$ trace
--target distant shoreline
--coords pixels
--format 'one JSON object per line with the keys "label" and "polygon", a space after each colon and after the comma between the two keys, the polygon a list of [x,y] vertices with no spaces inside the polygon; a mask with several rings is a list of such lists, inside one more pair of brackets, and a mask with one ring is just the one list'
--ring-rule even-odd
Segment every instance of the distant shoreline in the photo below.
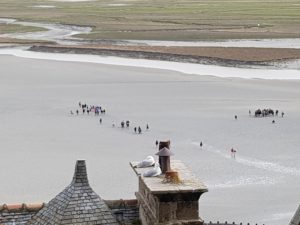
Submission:
{"label": "distant shoreline", "polygon": [[234,65],[230,66],[223,66],[215,64],[210,65],[206,65],[198,63],[178,62],[171,61],[150,59],[134,58],[123,57],[119,55],[117,56],[98,55],[87,53],[76,54],[76,51],[70,52],[68,51],[64,53],[60,52],[55,53],[53,52],[30,51],[28,46],[27,48],[21,47],[17,48],[5,47],[0,50],[0,55],[10,55],[22,58],[35,59],[62,61],[71,62],[94,63],[108,65],[122,66],[144,68],[164,70],[175,71],[186,74],[205,76],[205,75],[226,78],[262,79],[289,80],[300,80],[299,59],[293,62],[273,64],[266,66],[255,66],[251,65],[239,66]]}
{"label": "distant shoreline", "polygon": [[135,46],[113,45],[81,46],[48,45],[33,45],[29,50],[38,52],[61,53],[84,54],[107,56],[113,56],[140,59],[146,59],[177,62],[192,63],[208,65],[233,66],[267,66],[277,62],[280,63],[292,60],[300,59],[300,49],[255,48],[245,48],[223,47],[176,47],[154,46]]}

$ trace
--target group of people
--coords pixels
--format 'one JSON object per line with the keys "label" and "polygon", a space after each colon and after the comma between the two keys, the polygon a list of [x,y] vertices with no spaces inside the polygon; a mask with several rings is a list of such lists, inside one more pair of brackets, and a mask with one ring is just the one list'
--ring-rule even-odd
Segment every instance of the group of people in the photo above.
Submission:
{"label": "group of people", "polygon": [[[134,127],[134,133],[138,134],[142,134],[142,130],[141,126],[137,126],[139,127]],[[146,124],[146,131],[150,130],[149,129],[149,124]]]}
{"label": "group of people", "polygon": [[134,127],[134,132],[140,134],[142,133],[142,130],[140,126],[136,127]]}
{"label": "group of people", "polygon": [[[272,116],[276,115],[274,116],[279,116],[279,110],[274,110],[270,108],[267,109],[266,107],[265,109],[261,109],[263,110],[259,109],[255,110],[254,115],[256,117],[263,117]],[[283,111],[280,113],[282,118],[283,116],[284,118],[285,113]],[[251,110],[249,110],[249,116],[251,116]]]}
{"label": "group of people", "polygon": [[[283,119],[284,116],[286,114],[282,111],[280,114],[279,110],[268,109],[264,109],[262,110],[258,109],[257,111],[256,109],[254,116],[257,117],[275,116],[279,117],[279,113]],[[236,158],[236,154],[237,150],[233,148],[231,148],[230,151],[231,156],[234,160]],[[201,140],[199,144],[200,146],[201,149],[203,147],[203,143]],[[236,115],[234,115],[234,119],[237,120],[238,118],[238,116]],[[251,116],[251,110],[249,110],[249,116]],[[275,120],[272,120],[273,125],[275,122]],[[156,144],[157,146],[157,141]]]}
{"label": "group of people", "polygon": [[[262,109],[264,110],[259,109],[255,110],[254,116],[257,117],[263,117],[272,116],[276,116],[278,117],[279,115],[280,114],[282,118],[284,117],[285,113],[282,111],[283,112],[279,113],[279,110],[274,110],[270,108],[268,109]],[[253,115],[252,114],[251,110],[248,111],[249,116]],[[235,120],[239,119],[237,115],[234,115]],[[273,125],[275,122],[275,120],[272,120]]]}
{"label": "group of people", "polygon": [[[83,104],[80,101],[78,104],[79,107],[80,108],[75,111],[76,115],[79,115],[80,113],[85,114],[85,113],[87,114],[94,113],[95,115],[104,114],[106,113],[106,110],[100,106],[91,105],[85,104],[87,103]],[[70,114],[73,115],[74,115],[74,113],[71,109]]]}
{"label": "group of people", "polygon": [[[95,105],[82,104],[80,101],[78,104],[79,107],[80,108],[75,111],[78,116],[80,113],[85,114],[85,113],[87,114],[94,113],[95,115],[104,114],[106,113],[106,111],[103,107]],[[120,124],[120,127],[123,128],[129,128],[130,126],[130,121],[128,120],[124,121],[123,119]],[[141,126],[137,126],[139,127],[134,127],[134,133],[141,134],[142,132],[142,130]],[[116,127],[116,126],[115,122],[112,122],[112,127]],[[146,130],[149,130],[149,124],[146,124]],[[102,118],[100,118],[99,121],[100,124],[102,124]],[[71,115],[74,115],[74,113],[72,110],[70,111]]]}
{"label": "group of people", "polygon": [[[129,128],[130,126],[130,121],[128,120],[124,121],[123,119],[120,124],[120,126],[122,129],[125,128]],[[141,126],[138,126],[133,128],[134,133],[138,134],[142,134],[142,130]],[[148,132],[149,128],[149,124],[146,124],[146,129]],[[116,127],[116,126],[115,122],[112,122],[112,127]]]}
{"label": "group of people", "polygon": [[[232,148],[230,150],[231,157],[234,159],[235,159],[236,151],[237,153],[236,149]],[[204,142],[200,141],[199,145],[202,150],[203,144],[203,143]],[[158,141],[156,141],[156,145],[158,145]]]}

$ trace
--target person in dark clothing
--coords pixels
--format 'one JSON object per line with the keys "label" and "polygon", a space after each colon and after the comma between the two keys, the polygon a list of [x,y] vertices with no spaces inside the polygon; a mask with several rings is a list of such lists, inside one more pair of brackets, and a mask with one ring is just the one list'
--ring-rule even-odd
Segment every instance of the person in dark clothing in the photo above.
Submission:
{"label": "person in dark clothing", "polygon": [[235,115],[235,120],[237,120],[237,115]]}
{"label": "person in dark clothing", "polygon": [[231,150],[231,154],[232,158],[234,158],[235,160],[236,150],[232,148]]}
{"label": "person in dark clothing", "polygon": [[159,143],[158,144],[158,140],[157,141],[156,139],[155,144],[157,147]]}
{"label": "person in dark clothing", "polygon": [[134,127],[134,131],[136,134],[137,130],[137,127]]}
{"label": "person in dark clothing", "polygon": [[102,118],[99,119],[100,124],[102,124]]}
{"label": "person in dark clothing", "polygon": [[142,131],[141,127],[138,127],[138,133],[141,134],[142,132]]}
{"label": "person in dark clothing", "polygon": [[76,112],[77,116],[79,113],[79,111],[77,109]]}
{"label": "person in dark clothing", "polygon": [[202,140],[200,143],[200,147],[204,146],[203,145]]}

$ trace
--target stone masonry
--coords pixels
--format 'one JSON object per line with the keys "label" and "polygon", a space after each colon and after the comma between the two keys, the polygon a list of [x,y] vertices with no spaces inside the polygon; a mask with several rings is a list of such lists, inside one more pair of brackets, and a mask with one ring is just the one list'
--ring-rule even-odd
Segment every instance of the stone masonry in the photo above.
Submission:
{"label": "stone masonry", "polygon": [[182,162],[178,160],[171,160],[171,168],[179,173],[181,179],[181,183],[167,183],[163,175],[158,177],[143,177],[142,174],[150,168],[136,168],[137,163],[133,162],[130,164],[138,176],[139,182],[139,190],[136,194],[139,205],[139,215],[142,225],[203,225],[203,221],[199,216],[199,210],[198,201],[202,193],[203,194],[209,190],[200,182],[196,179]]}

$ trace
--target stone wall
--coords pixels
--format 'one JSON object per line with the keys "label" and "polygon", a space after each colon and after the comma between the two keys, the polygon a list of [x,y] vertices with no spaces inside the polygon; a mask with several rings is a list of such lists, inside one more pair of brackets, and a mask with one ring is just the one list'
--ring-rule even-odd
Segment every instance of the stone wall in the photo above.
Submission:
{"label": "stone wall", "polygon": [[111,210],[114,215],[119,223],[123,225],[139,224],[139,212],[138,203],[136,199],[129,200],[125,200],[121,199],[122,200],[105,200],[106,203]]}
{"label": "stone wall", "polygon": [[142,225],[203,225],[203,221],[199,217],[199,206],[198,201],[202,192],[184,192],[156,193],[151,192],[147,186],[144,182],[142,177],[140,175],[139,180],[139,190],[136,194],[139,204],[139,214]]}

